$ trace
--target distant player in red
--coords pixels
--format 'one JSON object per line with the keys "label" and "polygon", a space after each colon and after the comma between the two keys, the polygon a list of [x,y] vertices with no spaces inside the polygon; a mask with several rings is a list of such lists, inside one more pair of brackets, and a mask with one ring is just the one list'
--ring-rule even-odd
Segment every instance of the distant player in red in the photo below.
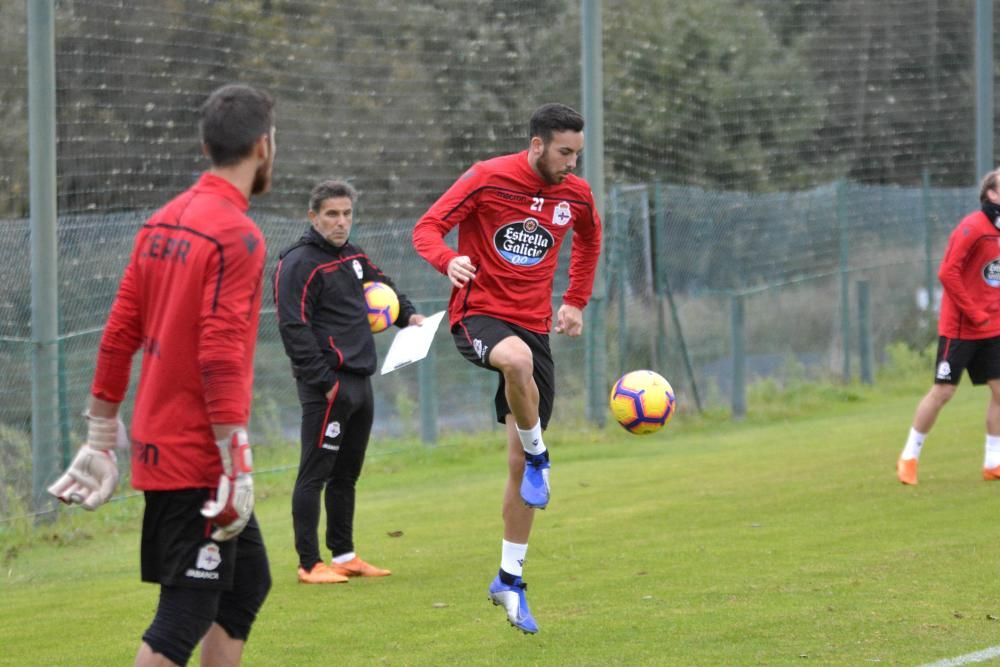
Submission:
{"label": "distant player in red", "polygon": [[908,438],[897,464],[897,476],[901,483],[917,485],[917,467],[923,444],[941,409],[952,398],[965,369],[974,385],[989,384],[991,395],[986,414],[986,435],[983,477],[986,481],[1000,479],[1000,169],[986,175],[980,189],[981,210],[966,215],[952,232],[938,275],[943,287],[943,292],[938,330],[939,337],[934,384],[918,405]]}
{"label": "distant player in red", "polygon": [[212,167],[190,188],[152,215],[139,231],[101,340],[88,410],[88,438],[68,470],[48,491],[63,501],[94,510],[112,495],[118,478],[114,450],[118,442],[129,439],[117,412],[127,390],[133,354],[142,348],[142,367],[133,412],[131,437],[132,485],[145,494],[141,547],[142,580],[161,585],[156,615],[142,638],[135,665],[184,665],[200,640],[202,665],[238,664],[252,624],[271,586],[267,554],[253,510],[252,460],[246,428],[250,412],[254,356],[266,253],[263,235],[247,214],[250,196],[266,192],[270,187],[275,147],[272,98],[248,86],[227,85],[212,93],[201,109],[201,140]]}
{"label": "distant player in red", "polygon": [[[500,571],[488,589],[494,604],[505,606],[510,623],[528,634],[539,630],[527,606],[522,572],[535,509],[544,509],[549,501],[549,454],[541,436],[551,417],[555,391],[555,371],[548,338],[552,325],[552,293],[560,246],[572,229],[573,235],[569,268],[569,284],[556,315],[555,332],[578,337],[583,327],[582,312],[590,297],[601,244],[601,224],[589,185],[573,173],[584,145],[584,119],[574,110],[562,104],[545,104],[530,117],[528,150],[476,163],[444,193],[415,226],[413,240],[416,251],[453,284],[448,313],[457,349],[471,362],[500,375],[495,402],[497,420],[506,425],[508,446],[508,479],[503,502],[504,531]],[[457,251],[444,242],[446,233],[458,226]]]}

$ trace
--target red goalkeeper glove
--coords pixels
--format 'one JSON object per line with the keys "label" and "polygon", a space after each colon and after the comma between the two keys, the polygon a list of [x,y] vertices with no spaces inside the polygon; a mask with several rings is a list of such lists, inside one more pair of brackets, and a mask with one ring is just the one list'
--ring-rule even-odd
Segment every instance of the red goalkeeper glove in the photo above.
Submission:
{"label": "red goalkeeper glove", "polygon": [[201,511],[202,515],[213,520],[216,528],[211,537],[217,541],[225,541],[236,537],[245,527],[251,516],[254,505],[254,495],[252,473],[252,455],[247,433],[245,429],[237,429],[227,438],[216,441],[222,461],[223,469],[215,499],[206,501]]}

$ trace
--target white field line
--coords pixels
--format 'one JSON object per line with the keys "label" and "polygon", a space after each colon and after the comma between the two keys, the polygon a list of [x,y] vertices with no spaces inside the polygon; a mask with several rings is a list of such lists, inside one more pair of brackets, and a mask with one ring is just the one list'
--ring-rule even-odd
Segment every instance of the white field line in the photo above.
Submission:
{"label": "white field line", "polygon": [[922,665],[921,667],[958,667],[975,663],[983,662],[995,658],[1000,657],[1000,646],[994,646],[982,650],[960,656]]}

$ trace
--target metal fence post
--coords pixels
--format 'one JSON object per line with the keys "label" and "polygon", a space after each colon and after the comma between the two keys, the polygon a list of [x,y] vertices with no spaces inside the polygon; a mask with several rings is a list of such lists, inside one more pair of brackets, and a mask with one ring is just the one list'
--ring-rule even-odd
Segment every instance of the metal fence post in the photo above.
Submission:
{"label": "metal fence post", "polygon": [[871,335],[870,302],[870,285],[868,280],[859,280],[856,285],[858,304],[859,336],[860,370],[860,376],[863,383],[871,385],[874,379],[873,364],[873,347]]}
{"label": "metal fence post", "polygon": [[928,314],[933,313],[934,303],[934,294],[936,286],[936,277],[933,256],[933,234],[930,211],[930,172],[925,166],[922,171],[922,177],[921,196],[924,236],[925,282],[928,299]]}
{"label": "metal fence post", "polygon": [[617,363],[619,371],[625,372],[628,359],[628,349],[629,345],[627,320],[627,282],[625,268],[625,245],[627,241],[626,229],[629,218],[622,202],[621,191],[619,185],[612,185],[609,196],[608,217],[610,224],[610,232],[607,236],[609,249],[608,255],[609,275],[616,277],[614,294],[617,304],[617,323],[618,354]]}
{"label": "metal fence post", "polygon": [[747,409],[746,398],[746,362],[744,342],[744,320],[745,322],[743,295],[737,294],[731,297],[731,308],[732,358],[733,362],[732,375],[732,388],[731,397],[732,417],[737,420],[745,418]]}
{"label": "metal fence post", "polygon": [[419,406],[421,439],[425,444],[432,445],[436,443],[438,435],[438,428],[437,419],[438,415],[436,369],[436,356],[432,345],[426,357],[418,363]]}
{"label": "metal fence post", "polygon": [[975,0],[975,46],[974,71],[976,98],[975,117],[976,141],[976,178],[981,178],[994,167],[993,156],[993,79],[994,73],[993,50],[993,0]]}
{"label": "metal fence post", "polygon": [[[604,102],[603,79],[603,26],[600,0],[581,0],[581,92],[583,112],[586,122],[586,135],[587,149],[584,153],[584,174],[592,190],[598,215],[604,216],[604,125],[603,106]],[[606,336],[606,293],[604,279],[605,270],[602,251],[595,274],[594,287],[587,313],[585,328],[585,341],[587,348],[585,355],[585,382],[588,398],[587,418],[599,426],[604,426],[606,419],[605,395],[607,378]]]}
{"label": "metal fence post", "polygon": [[32,432],[32,506],[37,513],[53,508],[53,500],[46,492],[46,487],[58,472],[59,458],[57,448],[59,441],[58,322],[56,163],[55,65],[54,6],[53,0],[28,0],[27,7],[28,93],[31,248]]}
{"label": "metal fence post", "polygon": [[62,467],[66,467],[70,464],[73,453],[71,443],[71,424],[70,403],[68,395],[68,384],[66,363],[67,347],[65,341],[59,340],[57,346],[58,354],[58,381],[59,427],[60,439],[59,456]]}
{"label": "metal fence post", "polygon": [[674,300],[666,264],[667,251],[666,246],[666,214],[662,183],[658,181],[654,185],[654,210],[656,234],[653,236],[654,256],[657,260],[657,270],[655,276],[657,280],[656,297],[658,302],[659,356],[662,364],[666,362],[666,346],[667,334],[663,311],[663,301],[665,296],[668,305],[678,345],[679,345],[698,414],[703,411],[697,383],[676,304]]}
{"label": "metal fence post", "polygon": [[851,355],[850,334],[849,275],[849,254],[848,227],[846,205],[846,182],[842,180],[837,182],[836,193],[836,207],[839,237],[840,253],[839,257],[840,285],[840,304],[843,363],[842,375],[845,382],[849,382],[851,377],[851,368],[850,359]]}

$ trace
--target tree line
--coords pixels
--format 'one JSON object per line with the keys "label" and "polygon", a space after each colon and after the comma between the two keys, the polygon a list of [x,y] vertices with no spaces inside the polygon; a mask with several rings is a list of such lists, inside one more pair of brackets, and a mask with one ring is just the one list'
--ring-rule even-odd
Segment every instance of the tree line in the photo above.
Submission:
{"label": "tree line", "polygon": [[[59,202],[62,213],[133,210],[157,206],[203,167],[194,130],[197,105],[213,87],[237,79],[267,88],[278,98],[279,164],[275,193],[260,205],[283,215],[300,215],[309,182],[333,175],[351,178],[366,197],[361,208],[370,221],[412,219],[472,161],[525,146],[527,116],[539,102],[553,100],[580,105],[579,0],[373,0],[364,3],[310,0],[66,0],[56,4]],[[927,168],[938,186],[973,183],[973,0],[607,0],[603,2],[606,176],[616,182],[657,180],[712,189],[756,192],[801,189],[841,177],[867,183],[916,185]],[[0,59],[10,85],[0,90],[0,215],[9,218],[27,215],[27,76],[24,2],[0,5]]]}

